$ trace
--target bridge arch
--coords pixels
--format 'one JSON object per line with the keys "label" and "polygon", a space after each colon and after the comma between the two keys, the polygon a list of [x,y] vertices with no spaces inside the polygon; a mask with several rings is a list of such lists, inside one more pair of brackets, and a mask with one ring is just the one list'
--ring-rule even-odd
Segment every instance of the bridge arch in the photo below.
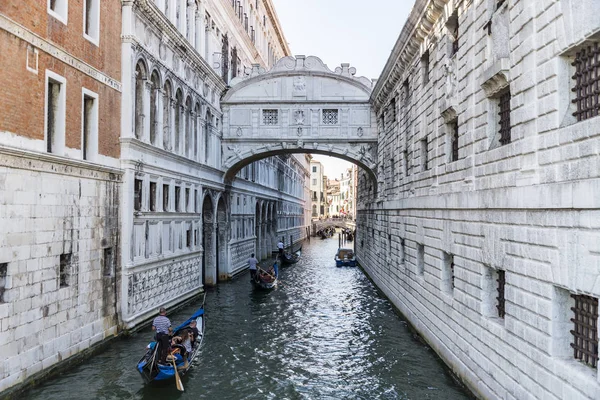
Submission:
{"label": "bridge arch", "polygon": [[222,140],[223,168],[226,172],[224,178],[227,183],[232,181],[237,173],[245,166],[261,159],[282,154],[299,153],[322,154],[350,161],[365,170],[376,188],[377,182],[377,129],[376,118],[370,103],[370,99],[373,82],[366,78],[355,76],[356,70],[348,64],[343,64],[332,71],[316,56],[283,57],[269,72],[254,64],[248,76],[235,78],[221,101],[223,113],[223,135]]}

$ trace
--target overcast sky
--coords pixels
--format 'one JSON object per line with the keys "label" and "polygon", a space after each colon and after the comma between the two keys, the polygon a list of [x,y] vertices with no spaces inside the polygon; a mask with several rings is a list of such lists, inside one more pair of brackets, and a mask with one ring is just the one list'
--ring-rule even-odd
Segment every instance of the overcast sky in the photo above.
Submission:
{"label": "overcast sky", "polygon": [[[357,69],[357,76],[365,76],[370,79],[378,78],[400,33],[415,0],[273,0],[283,30],[293,55],[319,56],[332,71],[342,63],[348,63]],[[318,155],[314,158],[324,163],[327,177],[338,177],[350,165],[343,160]]]}

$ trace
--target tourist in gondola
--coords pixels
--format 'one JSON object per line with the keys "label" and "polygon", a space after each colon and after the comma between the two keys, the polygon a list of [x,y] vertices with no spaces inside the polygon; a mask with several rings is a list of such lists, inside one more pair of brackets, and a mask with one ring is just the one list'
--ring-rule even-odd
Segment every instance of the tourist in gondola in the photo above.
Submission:
{"label": "tourist in gondola", "polygon": [[172,349],[171,353],[173,356],[178,353],[179,353],[182,358],[184,362],[184,368],[187,369],[188,367],[188,358],[192,351],[192,344],[191,337],[192,339],[191,333],[188,329],[184,329],[178,336],[173,337],[171,345],[172,345]]}
{"label": "tourist in gondola", "polygon": [[152,330],[156,332],[155,338],[159,346],[159,363],[166,364],[166,359],[169,351],[170,339],[170,334],[172,333],[171,322],[167,316],[166,318],[166,309],[162,306],[159,311],[159,315],[153,321]]}
{"label": "tourist in gondola", "polygon": [[189,329],[192,336],[192,340],[191,338],[192,343],[192,347],[193,347],[200,333],[197,327],[197,322],[194,320],[190,322],[189,326],[188,330]]}
{"label": "tourist in gondola", "polygon": [[258,260],[255,258],[255,254],[253,253],[252,253],[250,258],[247,261],[249,265],[250,274],[251,280],[254,280],[256,276]]}

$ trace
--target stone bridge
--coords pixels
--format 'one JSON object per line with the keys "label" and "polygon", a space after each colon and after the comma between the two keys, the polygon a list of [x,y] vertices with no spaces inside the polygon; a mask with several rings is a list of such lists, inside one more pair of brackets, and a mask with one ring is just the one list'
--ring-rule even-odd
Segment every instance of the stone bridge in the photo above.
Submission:
{"label": "stone bridge", "polygon": [[355,229],[356,225],[355,221],[342,219],[330,219],[323,220],[312,220],[313,233],[321,229],[328,227],[337,227]]}
{"label": "stone bridge", "polygon": [[287,153],[301,153],[322,154],[337,157],[355,163],[367,172],[376,188],[377,144],[376,118],[369,101],[374,82],[366,78],[355,76],[356,70],[345,63],[332,71],[317,57],[296,56],[283,58],[268,72],[254,64],[248,76],[234,78],[221,103],[224,117],[222,142],[223,166],[226,171],[225,181],[230,182],[240,169],[254,161],[271,156]]}

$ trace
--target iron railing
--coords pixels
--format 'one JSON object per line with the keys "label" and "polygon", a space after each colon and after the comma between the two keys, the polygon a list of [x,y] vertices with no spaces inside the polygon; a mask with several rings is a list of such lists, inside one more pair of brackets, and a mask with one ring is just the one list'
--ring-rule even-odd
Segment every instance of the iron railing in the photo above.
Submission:
{"label": "iron railing", "polygon": [[511,132],[510,109],[510,105],[511,95],[509,90],[499,97],[499,122],[500,144],[504,145],[511,142]]}
{"label": "iron railing", "polygon": [[572,90],[575,94],[575,98],[573,102],[576,106],[576,110],[573,114],[579,122],[599,115],[600,109],[600,47],[597,42],[582,49],[576,53],[574,62],[572,64],[575,68],[575,73],[572,78],[575,80],[575,85]]}
{"label": "iron railing", "polygon": [[572,294],[571,296],[575,301],[575,306],[570,309],[574,312],[574,318],[570,319],[574,324],[574,329],[570,331],[573,336],[573,343],[570,344],[574,351],[574,358],[578,359],[594,368],[597,368],[598,356],[598,332],[597,328],[598,314],[598,299],[590,296]]}

